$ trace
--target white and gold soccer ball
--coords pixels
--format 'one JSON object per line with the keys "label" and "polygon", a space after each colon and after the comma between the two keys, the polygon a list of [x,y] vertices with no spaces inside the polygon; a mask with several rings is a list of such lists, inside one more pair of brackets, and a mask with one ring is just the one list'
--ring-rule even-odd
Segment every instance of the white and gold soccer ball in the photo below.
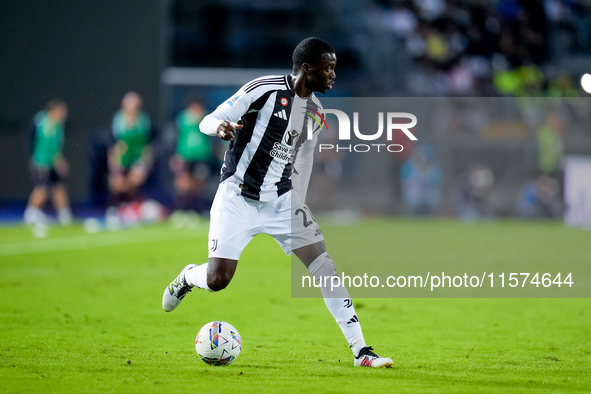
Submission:
{"label": "white and gold soccer ball", "polygon": [[203,326],[198,333],[195,342],[196,351],[201,360],[208,364],[216,366],[228,365],[235,361],[240,353],[242,345],[242,340],[236,328],[229,323],[222,321],[214,321]]}

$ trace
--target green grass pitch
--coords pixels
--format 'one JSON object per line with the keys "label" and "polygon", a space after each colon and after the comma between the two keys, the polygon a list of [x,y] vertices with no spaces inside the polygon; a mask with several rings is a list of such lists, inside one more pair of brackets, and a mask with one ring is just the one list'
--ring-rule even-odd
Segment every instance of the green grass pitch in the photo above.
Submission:
{"label": "green grass pitch", "polygon": [[[394,358],[394,369],[364,369],[352,367],[352,356],[341,333],[321,299],[292,299],[290,289],[290,260],[269,236],[258,236],[244,252],[234,280],[226,290],[216,294],[194,290],[172,314],[161,310],[162,291],[186,263],[207,261],[207,229],[174,230],[165,223],[157,226],[132,229],[111,233],[86,234],[81,227],[51,228],[46,239],[34,239],[29,229],[22,227],[0,227],[0,391],[9,393],[62,392],[325,392],[591,392],[591,303],[589,299],[360,299],[355,302],[367,342],[379,353]],[[427,248],[414,247],[412,259],[434,259],[433,248],[440,248],[436,258],[446,258],[450,245],[436,234],[471,234],[466,253],[453,252],[453,259],[474,258],[474,251],[504,237],[508,229],[526,240],[533,237],[543,248],[511,246],[511,255],[542,259],[550,248],[563,259],[591,258],[590,233],[566,229],[560,223],[500,223],[465,226],[458,222],[385,220],[360,222],[350,229],[361,234],[390,231],[400,234],[390,243],[410,244],[419,236],[431,246]],[[213,320],[225,320],[233,324],[243,337],[243,350],[238,359],[228,367],[210,367],[199,360],[194,349],[194,338],[201,325]],[[348,229],[323,225],[328,248],[338,254],[340,234]],[[569,239],[567,247],[559,239]]]}

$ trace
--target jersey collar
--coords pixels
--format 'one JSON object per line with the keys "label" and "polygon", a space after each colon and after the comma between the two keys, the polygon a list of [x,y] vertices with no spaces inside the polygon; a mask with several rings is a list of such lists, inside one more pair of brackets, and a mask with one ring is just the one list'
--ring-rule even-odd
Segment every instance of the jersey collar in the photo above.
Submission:
{"label": "jersey collar", "polygon": [[289,74],[285,76],[286,86],[287,84],[288,90],[289,90],[295,94],[296,94],[293,87],[291,77]]}

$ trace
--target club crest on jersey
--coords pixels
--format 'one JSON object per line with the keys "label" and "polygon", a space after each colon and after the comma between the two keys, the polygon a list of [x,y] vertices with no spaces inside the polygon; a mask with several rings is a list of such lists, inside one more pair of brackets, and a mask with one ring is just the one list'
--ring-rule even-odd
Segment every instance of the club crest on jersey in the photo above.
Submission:
{"label": "club crest on jersey", "polygon": [[284,142],[288,145],[293,147],[298,139],[300,135],[296,130],[291,130],[286,132],[284,138]]}
{"label": "club crest on jersey", "polygon": [[281,98],[280,102],[282,106],[287,106],[289,103],[288,99],[286,98]]}

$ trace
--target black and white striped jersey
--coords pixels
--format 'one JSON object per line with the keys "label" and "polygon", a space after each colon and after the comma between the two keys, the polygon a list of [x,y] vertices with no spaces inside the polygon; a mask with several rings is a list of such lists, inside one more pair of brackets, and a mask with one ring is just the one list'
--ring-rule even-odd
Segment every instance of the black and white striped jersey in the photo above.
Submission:
{"label": "black and white striped jersey", "polygon": [[239,122],[243,125],[243,129],[238,129],[225,154],[224,163],[221,172],[221,181],[235,182],[241,187],[243,196],[260,201],[270,201],[292,189],[292,172],[297,172],[303,182],[301,196],[305,198],[305,192],[312,167],[313,153],[320,127],[315,126],[312,139],[307,139],[307,131],[306,110],[318,111],[321,106],[319,101],[313,94],[307,99],[299,98],[293,89],[290,76],[265,76],[247,83],[209,115],[205,117],[200,126],[202,132],[214,136],[221,121]]}

